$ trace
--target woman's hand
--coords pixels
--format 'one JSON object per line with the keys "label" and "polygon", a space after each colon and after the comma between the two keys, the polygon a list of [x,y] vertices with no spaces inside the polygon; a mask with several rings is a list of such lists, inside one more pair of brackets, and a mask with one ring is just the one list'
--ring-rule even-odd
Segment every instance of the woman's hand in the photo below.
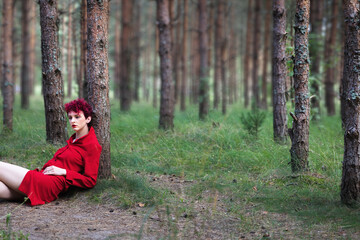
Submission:
{"label": "woman's hand", "polygon": [[61,168],[54,166],[49,166],[44,169],[43,174],[48,175],[52,175],[65,176],[66,174],[66,169]]}

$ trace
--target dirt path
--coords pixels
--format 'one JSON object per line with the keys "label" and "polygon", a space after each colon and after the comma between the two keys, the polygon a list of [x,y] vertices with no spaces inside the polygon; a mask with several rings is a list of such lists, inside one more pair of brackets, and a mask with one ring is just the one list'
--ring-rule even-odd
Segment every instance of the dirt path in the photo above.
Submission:
{"label": "dirt path", "polygon": [[[213,193],[205,192],[201,201],[190,199],[184,194],[184,189],[194,184],[173,176],[161,176],[155,178],[149,175],[149,180],[155,186],[169,189],[183,201],[175,203],[169,208],[164,207],[154,208],[138,207],[125,210],[109,204],[96,204],[88,202],[84,194],[78,194],[71,198],[63,198],[48,204],[35,207],[21,206],[17,203],[1,202],[0,216],[4,216],[11,211],[11,222],[12,230],[16,232],[21,231],[25,234],[29,234],[29,239],[156,239],[167,238],[176,239],[302,239],[306,238],[317,239],[356,239],[356,234],[352,232],[352,236],[344,231],[336,232],[324,229],[320,226],[315,226],[305,231],[301,223],[284,214],[270,213],[263,211],[255,211],[250,203],[244,209],[244,213],[241,219],[230,214],[223,203],[224,197],[217,194],[216,201],[209,201],[206,195]],[[5,219],[4,217],[0,219],[0,229],[6,229]]]}

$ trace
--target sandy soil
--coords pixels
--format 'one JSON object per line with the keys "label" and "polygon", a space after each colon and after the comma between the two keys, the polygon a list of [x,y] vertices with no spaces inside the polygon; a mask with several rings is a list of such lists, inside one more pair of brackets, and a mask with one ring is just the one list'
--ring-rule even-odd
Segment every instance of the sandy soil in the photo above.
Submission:
{"label": "sandy soil", "polygon": [[80,193],[72,197],[63,197],[52,203],[34,207],[8,202],[0,202],[0,229],[6,229],[5,216],[11,212],[11,229],[16,232],[21,230],[25,234],[29,234],[29,239],[163,239],[167,238],[172,239],[307,239],[357,239],[358,233],[342,231],[332,231],[321,226],[315,226],[305,230],[300,222],[284,214],[272,213],[264,211],[255,211],[253,205],[249,203],[244,209],[241,219],[233,215],[227,210],[223,201],[225,197],[213,192],[204,192],[201,200],[190,199],[185,194],[185,189],[195,183],[173,176],[163,175],[165,176],[148,176],[150,182],[155,186],[169,189],[175,195],[174,199],[182,199],[179,202],[172,204],[171,208],[164,207],[150,208],[138,206],[130,209],[124,209],[108,204],[96,204],[88,201],[85,195]]}

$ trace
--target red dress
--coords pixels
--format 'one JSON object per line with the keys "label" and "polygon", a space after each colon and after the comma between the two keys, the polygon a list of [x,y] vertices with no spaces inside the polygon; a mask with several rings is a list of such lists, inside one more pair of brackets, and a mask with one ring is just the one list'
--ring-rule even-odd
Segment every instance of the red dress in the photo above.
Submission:
{"label": "red dress", "polygon": [[[96,137],[95,132],[91,126],[88,134],[78,139],[74,143],[75,134],[70,137],[65,147],[59,149],[55,154],[53,158],[46,163],[40,171],[37,169],[28,171],[19,187],[19,190],[27,195],[30,201],[31,206],[43,204],[50,202],[58,198],[58,195],[62,192],[66,191],[70,186],[74,186],[84,188],[91,188],[95,186],[97,179],[100,155],[102,148],[99,144]],[[66,169],[66,176],[45,175],[43,172],[45,168],[51,165]]]}

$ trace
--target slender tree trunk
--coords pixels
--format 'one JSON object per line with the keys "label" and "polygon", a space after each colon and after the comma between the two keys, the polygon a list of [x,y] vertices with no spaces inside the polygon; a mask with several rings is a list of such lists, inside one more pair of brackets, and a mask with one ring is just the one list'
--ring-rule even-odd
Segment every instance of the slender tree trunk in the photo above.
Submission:
{"label": "slender tree trunk", "polygon": [[173,62],[174,82],[175,82],[174,95],[175,103],[178,103],[180,90],[181,81],[180,77],[179,64],[181,56],[180,51],[181,51],[180,47],[181,31],[181,23],[180,19],[181,11],[181,7],[182,1],[177,0],[177,12],[174,21],[173,27],[176,28],[176,36],[173,41],[174,41]]}
{"label": "slender tree trunk", "polygon": [[160,109],[160,113],[159,128],[166,130],[173,129],[174,107],[172,91],[173,92],[172,70],[171,49],[170,22],[169,15],[168,0],[157,0],[157,24],[159,31],[159,47],[160,65],[161,87]]}
{"label": "slender tree trunk", "polygon": [[158,61],[159,43],[159,31],[157,28],[155,31],[155,48],[154,59],[153,64],[154,62],[153,79],[153,107],[156,108],[157,108],[158,102],[158,96],[157,98],[158,92],[158,78],[159,72]]}
{"label": "slender tree trunk", "polygon": [[29,45],[30,53],[29,51],[30,59],[30,67],[28,75],[29,75],[30,86],[29,93],[30,95],[34,94],[35,82],[35,76],[36,56],[36,50],[35,52],[36,44],[36,25],[38,24],[36,14],[36,4],[32,1],[30,1],[30,25],[29,29],[30,35]]}
{"label": "slender tree trunk", "polygon": [[187,79],[187,43],[188,19],[187,15],[188,11],[188,0],[184,0],[183,5],[183,28],[182,49],[181,59],[182,65],[182,73],[181,86],[180,105],[180,109],[181,111],[185,111],[186,107],[186,99]]}
{"label": "slender tree trunk", "polygon": [[310,4],[310,0],[296,0],[295,31],[295,51],[294,74],[295,104],[295,115],[292,113],[293,121],[293,127],[289,131],[290,137],[292,142],[291,151],[291,164],[293,172],[307,170],[308,166],[309,138],[309,119],[310,115],[309,106],[309,92],[308,87],[309,65],[308,34]]}
{"label": "slender tree trunk", "polygon": [[199,45],[200,67],[200,72],[199,103],[199,117],[202,121],[207,117],[209,109],[209,84],[208,61],[208,42],[207,29],[208,25],[207,12],[206,0],[198,0],[199,16]]}
{"label": "slender tree trunk", "polygon": [[[80,90],[80,84],[82,83],[81,79],[81,75],[79,66],[80,58],[79,60],[78,49],[78,42],[77,38],[78,34],[77,29],[77,25],[78,24],[73,24],[72,31],[72,40],[74,48],[74,65],[76,78],[76,82]],[[78,98],[81,98],[82,94],[83,93],[79,90],[77,94]],[[75,21],[73,22],[75,23]],[[81,43],[80,44],[81,46]]]}
{"label": "slender tree trunk", "polygon": [[114,70],[114,94],[116,99],[120,99],[120,92],[121,72],[121,58],[120,39],[120,34],[121,30],[119,24],[121,22],[120,7],[120,1],[122,0],[118,0],[117,3],[119,2],[119,6],[116,12],[116,22],[119,23],[115,25],[115,36],[114,59],[114,63],[115,61],[113,72]]}
{"label": "slender tree trunk", "polygon": [[261,17],[261,0],[255,0],[254,16],[253,35],[253,46],[252,44],[253,50],[253,62],[254,66],[252,69],[252,87],[254,106],[252,106],[257,108],[260,107],[260,95],[259,86],[258,73],[259,57],[260,39],[260,35],[261,31],[259,29]]}
{"label": "slender tree trunk", "polygon": [[139,0],[137,0],[136,4],[135,5],[135,15],[134,13],[135,19],[135,26],[133,30],[134,34],[134,41],[133,39],[134,47],[134,86],[133,97],[134,101],[138,102],[140,98],[139,97],[140,81],[141,77],[140,64],[140,58],[141,54],[140,50],[141,28],[141,9]]}
{"label": "slender tree trunk", "polygon": [[132,1],[122,0],[122,9],[121,7],[122,15],[122,21],[121,44],[121,71],[120,104],[122,111],[129,111],[131,106],[132,97],[131,84],[131,77],[130,79],[131,71],[131,30],[131,25],[130,27],[132,16],[131,17],[133,5],[132,6]]}
{"label": "slender tree trunk", "polygon": [[84,99],[88,99],[87,87],[88,83],[87,72],[86,66],[87,68],[87,0],[82,0],[81,3],[81,48],[80,59],[81,57],[80,63],[80,67],[81,77],[82,83],[79,83],[79,97],[83,97]]}
{"label": "slender tree trunk", "polygon": [[218,106],[220,102],[220,93],[221,71],[221,58],[222,36],[222,29],[223,25],[222,19],[223,9],[223,5],[222,0],[218,0],[217,3],[217,9],[215,27],[215,39],[214,44],[215,44],[214,48],[215,54],[215,59],[214,80],[214,109],[218,109]]}
{"label": "slender tree trunk", "polygon": [[325,57],[326,64],[325,91],[325,101],[328,115],[331,116],[335,114],[335,103],[334,99],[336,95],[335,96],[334,85],[336,80],[335,77],[336,66],[335,62],[335,53],[336,45],[337,29],[338,7],[337,0],[333,0],[332,5],[332,11],[331,18],[332,16],[331,24],[331,28],[327,45],[326,58]]}
{"label": "slender tree trunk", "polygon": [[228,95],[228,90],[227,71],[226,65],[227,59],[227,44],[226,40],[223,35],[222,39],[221,54],[221,74],[222,92],[222,114],[224,114],[225,115],[227,111]]}
{"label": "slender tree trunk", "polygon": [[22,4],[22,56],[21,79],[21,106],[24,110],[29,108],[29,102],[31,78],[30,67],[31,63],[30,34],[30,26],[31,18],[30,20],[31,14],[30,16],[31,11],[30,6],[32,2],[29,0],[23,0],[21,4]]}
{"label": "slender tree trunk", "polygon": [[93,114],[92,123],[102,149],[98,174],[100,178],[107,178],[111,177],[110,141],[110,114],[109,91],[108,50],[108,33],[109,11],[109,0],[98,1],[96,0],[87,0],[88,32],[88,49],[87,53],[88,65],[87,67],[89,80],[88,85],[88,95],[89,103],[93,108]]}
{"label": "slender tree trunk", "polygon": [[72,96],[72,61],[73,57],[72,38],[72,0],[69,0],[68,5],[68,29],[67,27],[68,32],[67,39],[67,96],[70,97]]}
{"label": "slender tree trunk", "polygon": [[273,5],[273,41],[272,64],[272,83],[273,105],[273,124],[274,140],[279,143],[283,143],[286,142],[287,132],[286,97],[285,95],[286,89],[286,81],[287,75],[286,56],[285,52],[286,48],[286,15],[285,0],[274,0]]}
{"label": "slender tree trunk", "polygon": [[3,131],[5,132],[13,130],[13,114],[14,92],[13,65],[13,55],[12,51],[13,45],[12,39],[13,23],[13,0],[3,0],[3,14],[2,23],[3,27],[2,29],[3,51],[2,66],[3,64],[2,73],[2,82],[3,104]]}
{"label": "slender tree trunk", "polygon": [[265,109],[267,109],[267,75],[268,61],[270,46],[271,33],[270,29],[271,25],[272,1],[266,1],[265,10],[266,8],[266,14],[264,26],[264,49],[263,56],[264,54],[262,73],[262,97],[261,106]]}
{"label": "slender tree trunk", "polygon": [[311,14],[310,18],[312,31],[311,34],[313,40],[310,45],[311,67],[311,75],[315,77],[315,79],[311,84],[311,95],[313,96],[311,99],[311,106],[313,118],[311,118],[315,120],[319,119],[320,115],[320,89],[321,75],[320,71],[321,53],[321,38],[323,15],[323,10],[324,0],[319,0],[315,1],[311,1]]}
{"label": "slender tree trunk", "polygon": [[57,1],[39,0],[40,8],[41,41],[42,63],[42,78],[44,98],[46,123],[46,129],[47,141],[54,144],[62,144],[67,140],[66,123],[66,117],[63,103],[64,93],[62,74],[60,68],[58,33],[58,18]]}
{"label": "slender tree trunk", "polygon": [[344,140],[344,156],[342,173],[341,194],[341,200],[344,204],[353,205],[359,205],[360,195],[360,127],[359,123],[360,113],[360,81],[359,83],[360,73],[359,71],[360,67],[360,31],[358,27],[360,22],[360,9],[357,0],[343,0],[345,23],[345,46],[344,55],[343,90],[342,99],[344,102],[344,123],[345,127]]}
{"label": "slender tree trunk", "polygon": [[249,85],[250,79],[250,74],[252,66],[252,50],[251,45],[253,38],[253,31],[252,33],[253,25],[253,9],[252,11],[253,5],[253,0],[248,0],[248,9],[247,18],[246,39],[246,45],[244,59],[244,106],[247,107],[249,106],[250,98],[249,93],[250,89]]}

